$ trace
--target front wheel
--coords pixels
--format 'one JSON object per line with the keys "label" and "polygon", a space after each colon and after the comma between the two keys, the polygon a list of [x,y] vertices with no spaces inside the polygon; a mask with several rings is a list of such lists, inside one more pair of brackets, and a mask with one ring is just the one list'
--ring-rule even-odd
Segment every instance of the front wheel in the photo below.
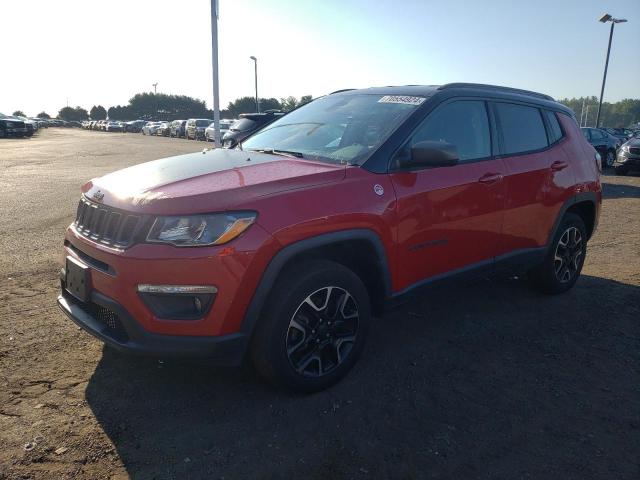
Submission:
{"label": "front wheel", "polygon": [[544,261],[528,274],[536,287],[544,293],[553,294],[563,293],[573,287],[579,277],[585,260],[587,236],[585,225],[581,217],[572,213],[566,213],[551,244]]}
{"label": "front wheel", "polygon": [[269,298],[265,313],[257,327],[252,339],[251,353],[257,370],[269,381],[294,391],[311,392],[322,390],[339,381],[354,365],[362,351],[371,319],[369,296],[363,283],[357,275],[342,265],[331,261],[317,260],[302,263],[295,268],[288,270],[278,282]]}
{"label": "front wheel", "polygon": [[616,156],[616,154],[614,150],[609,150],[606,155],[605,160],[605,166],[609,168],[613,166]]}
{"label": "front wheel", "polygon": [[615,170],[616,175],[624,176],[627,175],[628,171],[625,167],[616,167]]}

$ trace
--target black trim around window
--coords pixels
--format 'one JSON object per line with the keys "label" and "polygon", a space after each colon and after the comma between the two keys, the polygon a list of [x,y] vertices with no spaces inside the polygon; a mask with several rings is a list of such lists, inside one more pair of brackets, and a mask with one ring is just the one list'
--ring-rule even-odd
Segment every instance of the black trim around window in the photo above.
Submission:
{"label": "black trim around window", "polygon": [[[464,165],[496,159],[498,137],[496,132],[496,119],[494,114],[490,111],[488,99],[481,97],[461,97],[451,97],[440,102],[432,108],[421,118],[417,121],[413,127],[390,157],[388,165],[388,173],[419,171],[424,170],[431,170],[435,168],[454,168],[457,166]],[[428,119],[432,115],[449,104],[460,101],[471,101],[484,103],[485,111],[488,123],[490,136],[489,140],[491,156],[477,158],[461,161],[457,164],[450,167],[416,167],[400,168],[396,166],[396,159],[401,155],[406,155],[409,148],[409,144],[417,131]]]}
{"label": "black trim around window", "polygon": [[500,103],[512,103],[537,109],[543,121],[547,137],[547,146],[539,149],[526,151],[515,153],[504,153],[503,134],[500,123],[499,115],[496,114],[500,139],[501,153],[495,157],[498,158],[509,158],[539,153],[544,152],[554,147],[560,143],[566,140],[566,132],[560,121],[559,123],[563,136],[557,141],[553,143],[549,143],[549,137],[548,126],[546,117],[543,113],[544,109],[556,114],[560,112],[550,109],[546,109],[534,103],[506,100],[499,99],[499,100],[490,99],[489,103],[493,104],[493,108],[495,109],[495,104]]}
{"label": "black trim around window", "polygon": [[[557,112],[547,109],[541,109],[544,124],[547,131],[547,138],[549,146],[553,146],[561,142],[565,137],[566,139],[566,134],[565,130],[562,125],[557,116]],[[547,118],[547,113],[554,115],[555,117],[561,132],[561,136],[555,141],[551,142],[551,134],[553,131],[553,129],[549,123],[548,116]]]}

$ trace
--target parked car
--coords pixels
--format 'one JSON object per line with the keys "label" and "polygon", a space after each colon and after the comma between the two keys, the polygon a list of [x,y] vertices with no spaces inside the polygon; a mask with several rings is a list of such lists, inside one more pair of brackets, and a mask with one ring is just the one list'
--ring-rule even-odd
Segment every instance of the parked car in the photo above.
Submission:
{"label": "parked car", "polygon": [[580,128],[586,140],[598,151],[602,158],[603,167],[612,167],[616,157],[616,152],[621,142],[615,137],[600,129],[592,128]]}
{"label": "parked car", "polygon": [[623,143],[631,136],[632,136],[632,131],[628,129],[624,128],[603,128],[604,132],[605,131],[611,135],[621,140],[622,144]]}
{"label": "parked car", "polygon": [[601,204],[600,157],[580,132],[572,111],[545,95],[510,88],[468,84],[451,84],[443,86],[406,86],[343,91],[324,96],[289,113],[244,141],[241,149],[216,149],[144,163],[92,180],[83,187],[76,218],[66,231],[59,306],[76,324],[116,349],[161,357],[168,355],[200,355],[228,365],[239,365],[247,352],[260,372],[273,383],[295,390],[316,391],[334,384],[351,369],[362,352],[373,313],[430,284],[462,273],[483,275],[488,271],[528,272],[534,286],[547,293],[557,294],[569,290],[579,278],[587,250],[586,246],[597,225]]}
{"label": "parked car", "polygon": [[[205,130],[205,141],[215,141],[215,126],[213,121]],[[226,120],[221,119],[219,124],[220,132],[220,141],[228,131],[230,126],[233,122]]]}
{"label": "parked car", "polygon": [[213,121],[209,119],[188,119],[186,124],[185,131],[185,137],[190,140],[190,139],[199,140],[204,139],[205,131],[206,127]]}
{"label": "parked car", "polygon": [[616,174],[621,175],[625,175],[634,170],[640,171],[640,138],[636,137],[633,137],[624,143],[618,151],[614,164]]}
{"label": "parked car", "polygon": [[3,116],[0,120],[0,138],[5,138],[16,137],[20,138],[28,136],[28,132],[27,128],[25,124],[22,120],[12,118],[7,116]]}
{"label": "parked car", "polygon": [[33,122],[27,118],[22,116],[12,116],[7,118],[23,122],[25,129],[26,127],[26,132],[25,136],[28,137],[32,137],[37,130],[37,128],[34,122]]}
{"label": "parked car", "polygon": [[228,131],[223,138],[223,148],[234,148],[248,136],[281,117],[284,113],[276,111],[261,113],[254,113],[240,114],[239,119],[230,126]]}
{"label": "parked car", "polygon": [[124,126],[124,131],[126,132],[133,133],[137,133],[141,132],[143,126],[145,125],[146,121],[142,120],[136,120],[134,121],[130,121],[125,123]]}
{"label": "parked car", "polygon": [[156,135],[159,136],[169,136],[170,132],[170,123],[168,122],[161,122],[158,126],[156,130]]}
{"label": "parked car", "polygon": [[179,138],[185,136],[185,129],[187,121],[185,120],[175,120],[171,122],[170,128],[170,132],[169,136]]}
{"label": "parked car", "polygon": [[105,131],[112,132],[123,132],[124,128],[122,123],[117,121],[107,121],[104,126]]}
{"label": "parked car", "polygon": [[160,122],[148,122],[142,127],[141,131],[143,135],[155,135],[156,131],[160,124]]}

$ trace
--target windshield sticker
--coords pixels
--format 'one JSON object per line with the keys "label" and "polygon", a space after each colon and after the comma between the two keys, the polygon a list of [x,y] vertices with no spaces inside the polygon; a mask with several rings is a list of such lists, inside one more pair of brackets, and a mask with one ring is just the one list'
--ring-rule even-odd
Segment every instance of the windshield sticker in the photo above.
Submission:
{"label": "windshield sticker", "polygon": [[425,101],[425,97],[407,96],[388,95],[384,96],[378,100],[378,103],[389,103],[402,104],[415,105],[419,105]]}

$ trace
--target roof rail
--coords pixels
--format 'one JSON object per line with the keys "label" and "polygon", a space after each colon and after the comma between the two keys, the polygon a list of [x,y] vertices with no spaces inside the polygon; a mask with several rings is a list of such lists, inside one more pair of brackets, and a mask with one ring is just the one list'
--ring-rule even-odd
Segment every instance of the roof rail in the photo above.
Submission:
{"label": "roof rail", "polygon": [[345,88],[347,89],[342,89],[334,91],[329,94],[330,95],[347,91],[351,91],[356,89],[352,88]]}
{"label": "roof rail", "polygon": [[452,88],[473,88],[478,89],[500,91],[531,96],[537,97],[546,100],[555,101],[551,96],[544,94],[527,90],[520,89],[509,87],[491,85],[470,83],[449,83],[439,87],[438,90],[444,90]]}

